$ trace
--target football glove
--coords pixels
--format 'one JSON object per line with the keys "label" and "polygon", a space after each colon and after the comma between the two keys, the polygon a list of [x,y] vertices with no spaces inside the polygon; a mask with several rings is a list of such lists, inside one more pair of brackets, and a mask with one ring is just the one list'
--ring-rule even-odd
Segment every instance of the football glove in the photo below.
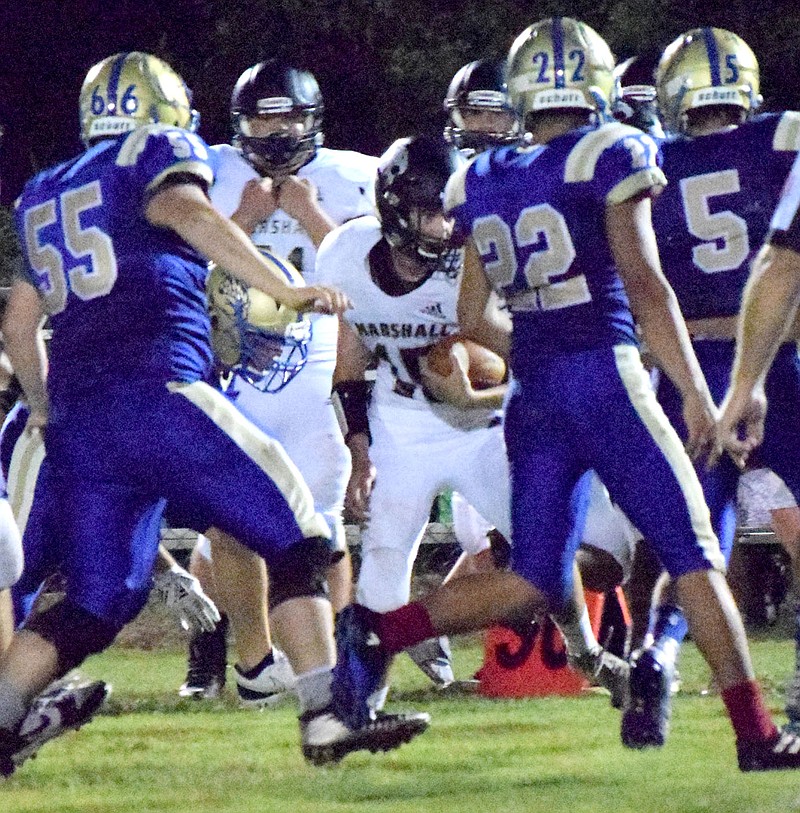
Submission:
{"label": "football glove", "polygon": [[170,611],[176,616],[183,628],[191,633],[212,632],[220,620],[220,614],[215,604],[204,592],[197,578],[175,563],[169,570],[158,573],[155,577],[154,589]]}

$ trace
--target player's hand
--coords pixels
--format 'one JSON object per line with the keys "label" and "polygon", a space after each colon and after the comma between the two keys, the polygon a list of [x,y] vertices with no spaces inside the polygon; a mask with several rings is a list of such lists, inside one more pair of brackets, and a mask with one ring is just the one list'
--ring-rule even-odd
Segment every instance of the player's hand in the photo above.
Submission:
{"label": "player's hand", "polygon": [[173,564],[170,569],[156,574],[154,587],[168,608],[178,619],[182,627],[191,633],[212,632],[220,620],[220,614],[215,604],[204,592],[198,580],[179,565]]}
{"label": "player's hand", "polygon": [[319,313],[340,315],[345,311],[352,307],[352,302],[346,294],[337,288],[325,285],[290,288],[286,296],[281,297],[281,302],[299,312],[311,311]]}
{"label": "player's hand", "polygon": [[704,397],[699,393],[685,397],[683,408],[683,416],[687,431],[686,451],[693,460],[707,458],[710,462],[716,439],[716,421],[718,412],[710,397]]}
{"label": "player's hand", "polygon": [[352,472],[347,486],[344,503],[345,511],[353,521],[360,523],[366,521],[369,515],[369,507],[371,494],[376,476],[376,470],[369,456],[369,439],[365,434],[359,433],[348,437],[348,446],[351,452],[352,462]]}
{"label": "player's hand", "polygon": [[717,459],[722,453],[727,452],[740,467],[744,466],[749,455],[763,440],[767,400],[762,386],[750,391],[731,390],[727,395],[722,405],[720,417],[717,424],[716,443],[713,458]]}
{"label": "player's hand", "polygon": [[273,186],[273,181],[269,178],[254,179],[247,182],[244,187],[238,208],[232,218],[247,234],[251,234],[258,224],[270,217],[279,207],[276,191]]}
{"label": "player's hand", "polygon": [[317,195],[317,190],[313,183],[307,178],[299,178],[292,174],[281,180],[279,185],[274,188],[275,199],[282,210],[302,224],[310,209],[318,208]]}
{"label": "player's hand", "polygon": [[443,376],[431,370],[425,357],[421,357],[419,362],[421,378],[426,392],[438,401],[460,408],[467,408],[473,405],[475,394],[474,390],[469,380],[466,367],[460,354],[454,352],[455,345],[450,348],[449,355],[451,362],[451,371],[447,376]]}

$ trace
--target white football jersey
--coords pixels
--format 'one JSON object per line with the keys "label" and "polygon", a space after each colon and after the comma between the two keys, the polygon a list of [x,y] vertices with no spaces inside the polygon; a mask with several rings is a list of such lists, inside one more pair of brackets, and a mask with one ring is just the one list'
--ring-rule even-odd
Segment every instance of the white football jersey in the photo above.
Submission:
{"label": "white football jersey", "polygon": [[383,403],[435,412],[454,427],[486,426],[497,415],[494,410],[464,409],[430,401],[420,385],[419,360],[439,339],[458,331],[456,310],[460,277],[437,273],[411,292],[397,296],[388,295],[372,279],[369,262],[369,252],[382,238],[380,222],[372,215],[348,222],[328,235],[320,247],[317,262],[317,281],[339,287],[350,297],[354,305],[342,317],[352,326],[368,349],[379,360],[372,400],[377,404]]}
{"label": "white football jersey", "polygon": [[[374,186],[379,159],[356,152],[319,148],[314,158],[298,170],[297,177],[309,179],[315,186],[320,206],[337,226],[348,220],[374,211]],[[290,261],[302,274],[307,284],[315,284],[316,247],[305,229],[292,217],[279,208],[269,218],[258,225],[250,237],[256,245]],[[210,191],[211,201],[218,210],[230,217],[238,208],[246,182],[261,177],[234,146],[222,144],[210,148],[215,159],[215,182]],[[308,364],[325,364],[332,376],[337,342],[337,320],[333,317],[317,314],[310,314],[313,327],[309,348]]]}
{"label": "white football jersey", "polygon": [[[374,211],[374,186],[379,158],[351,151],[319,148],[314,158],[296,172],[297,177],[309,179],[315,186],[320,207],[337,225]],[[279,209],[269,218],[257,226],[251,237],[255,244],[289,260],[302,274],[308,285],[315,282],[316,248],[309,236],[296,220]],[[238,208],[244,186],[249,180],[261,178],[236,147],[224,144],[210,147],[216,161],[216,181],[210,192],[211,201],[218,210],[230,217]]]}

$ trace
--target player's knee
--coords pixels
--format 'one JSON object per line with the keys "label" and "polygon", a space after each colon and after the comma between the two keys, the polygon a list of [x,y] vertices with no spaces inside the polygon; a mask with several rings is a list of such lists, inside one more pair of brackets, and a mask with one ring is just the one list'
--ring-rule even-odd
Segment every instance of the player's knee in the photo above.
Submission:
{"label": "player's knee", "polygon": [[330,540],[320,537],[313,537],[292,545],[269,564],[270,587],[269,592],[269,605],[270,611],[288,599],[308,597],[327,597],[328,591],[325,575],[328,568],[342,557],[342,552],[333,550]]}
{"label": "player's knee", "polygon": [[37,614],[25,623],[25,628],[35,633],[50,643],[57,652],[59,674],[65,674],[82,663],[88,656],[103,651],[112,643],[121,627],[100,618],[87,611],[65,598],[46,610]]}

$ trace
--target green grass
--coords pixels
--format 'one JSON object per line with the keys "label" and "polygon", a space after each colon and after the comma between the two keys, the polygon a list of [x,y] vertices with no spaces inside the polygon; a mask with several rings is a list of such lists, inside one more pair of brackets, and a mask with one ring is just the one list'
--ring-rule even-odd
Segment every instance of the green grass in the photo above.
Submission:
{"label": "green grass", "polygon": [[[434,718],[430,730],[415,742],[387,755],[353,754],[336,767],[317,770],[305,764],[299,752],[295,709],[290,705],[262,712],[239,710],[231,694],[213,704],[178,700],[174,689],[183,677],[183,655],[175,649],[146,652],[119,646],[87,663],[83,672],[112,681],[115,691],[104,713],[90,725],[53,742],[0,787],[0,811],[12,813],[260,813],[355,813],[380,812],[495,813],[538,811],[546,813],[692,813],[767,813],[800,810],[800,773],[741,774],[736,770],[732,735],[718,696],[700,694],[708,685],[708,673],[692,645],[687,645],[680,661],[685,690],[676,698],[671,739],[661,752],[629,752],[618,743],[619,716],[602,696],[500,701],[435,693],[405,657],[396,664],[395,707],[428,709]],[[769,704],[777,714],[782,706],[781,688],[794,656],[790,642],[762,639],[753,644],[757,669],[766,686]],[[483,652],[474,641],[464,640],[456,649],[456,671],[465,678],[479,666]]]}

